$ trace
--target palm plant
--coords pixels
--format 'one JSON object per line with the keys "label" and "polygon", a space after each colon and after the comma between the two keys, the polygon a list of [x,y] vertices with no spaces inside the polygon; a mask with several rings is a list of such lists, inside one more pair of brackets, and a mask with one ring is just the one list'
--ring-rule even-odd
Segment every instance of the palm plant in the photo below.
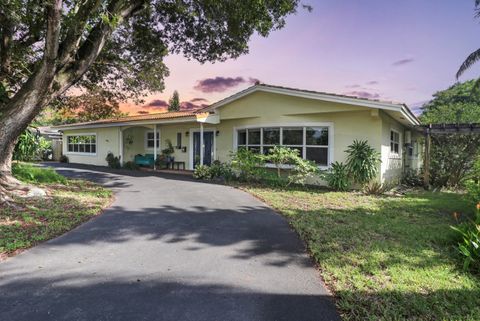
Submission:
{"label": "palm plant", "polygon": [[[467,70],[473,65],[480,60],[480,49],[477,49],[468,56],[462,64],[457,72],[456,77],[457,79]],[[475,9],[476,13],[475,17],[480,19],[480,0],[475,0]],[[478,79],[475,85],[475,89],[476,88],[480,87],[480,79]]]}

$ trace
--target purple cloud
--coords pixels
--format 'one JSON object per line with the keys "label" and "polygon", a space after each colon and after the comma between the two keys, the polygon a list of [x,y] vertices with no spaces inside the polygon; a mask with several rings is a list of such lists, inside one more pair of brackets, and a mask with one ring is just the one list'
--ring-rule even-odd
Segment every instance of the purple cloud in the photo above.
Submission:
{"label": "purple cloud", "polygon": [[371,81],[370,81],[365,84],[369,85],[375,85],[379,84],[379,82],[375,80]]}
{"label": "purple cloud", "polygon": [[152,100],[151,102],[144,106],[144,108],[149,109],[160,109],[168,107],[168,103],[164,100],[158,99],[154,99],[156,100]]}
{"label": "purple cloud", "polygon": [[352,88],[352,89],[356,88],[360,88],[362,86],[358,84],[354,84],[352,85],[348,85],[344,87],[348,88]]}
{"label": "purple cloud", "polygon": [[258,82],[258,79],[252,78],[245,79],[244,77],[226,77],[216,76],[218,77],[202,79],[198,81],[196,86],[193,88],[205,93],[219,92],[223,92],[229,89],[245,83],[254,84]]}
{"label": "purple cloud", "polygon": [[208,104],[197,104],[194,102],[192,102],[196,99],[192,99],[191,101],[185,101],[180,103],[180,109],[183,110],[187,110],[187,111],[200,109],[208,106]]}
{"label": "purple cloud", "polygon": [[150,112],[145,110],[141,110],[137,112],[138,114],[142,115],[146,115],[150,113]]}
{"label": "purple cloud", "polygon": [[372,93],[364,91],[352,91],[348,92],[345,92],[344,95],[367,99],[379,99],[380,97],[381,96],[377,93]]}
{"label": "purple cloud", "polygon": [[414,59],[412,58],[406,58],[404,59],[403,59],[396,61],[391,64],[394,66],[401,66],[407,64],[408,64],[414,61]]}
{"label": "purple cloud", "polygon": [[194,98],[189,101],[193,103],[203,102],[207,102],[208,100],[204,98]]}

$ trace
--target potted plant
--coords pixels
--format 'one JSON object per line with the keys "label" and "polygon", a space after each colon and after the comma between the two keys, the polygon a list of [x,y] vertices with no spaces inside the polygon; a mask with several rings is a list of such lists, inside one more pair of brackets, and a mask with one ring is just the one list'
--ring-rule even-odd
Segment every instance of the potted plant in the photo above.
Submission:
{"label": "potted plant", "polygon": [[162,154],[165,155],[165,160],[167,164],[174,162],[174,158],[175,157],[171,156],[174,152],[174,148],[172,143],[170,139],[168,139],[164,142],[166,142],[167,148],[166,148],[162,150]]}

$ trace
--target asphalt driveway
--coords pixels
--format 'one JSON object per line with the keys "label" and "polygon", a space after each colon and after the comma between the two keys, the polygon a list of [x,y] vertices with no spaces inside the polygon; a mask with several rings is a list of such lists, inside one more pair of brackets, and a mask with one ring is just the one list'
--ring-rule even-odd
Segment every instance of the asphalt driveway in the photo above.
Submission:
{"label": "asphalt driveway", "polygon": [[116,202],[101,215],[64,235],[0,263],[0,320],[261,320],[339,320],[331,297],[323,286],[317,272],[298,238],[282,217],[248,194],[230,187],[199,182],[179,176],[151,175],[143,173],[121,172],[114,173],[102,168],[57,165],[57,170],[67,176],[85,178],[99,182],[116,190]]}

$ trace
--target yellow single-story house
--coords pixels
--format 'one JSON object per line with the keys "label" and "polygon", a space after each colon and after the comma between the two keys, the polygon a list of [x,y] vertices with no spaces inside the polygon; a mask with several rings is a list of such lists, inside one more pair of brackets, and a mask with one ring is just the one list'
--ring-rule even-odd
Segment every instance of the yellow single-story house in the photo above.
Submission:
{"label": "yellow single-story house", "polygon": [[228,163],[230,153],[242,147],[261,153],[266,153],[276,144],[298,149],[302,157],[316,162],[320,168],[327,168],[334,161],[344,162],[346,157],[345,150],[355,140],[367,140],[381,155],[380,180],[385,181],[399,179],[406,168],[418,169],[421,165],[421,137],[413,128],[421,123],[406,105],[375,100],[261,84],[257,84],[200,110],[194,111],[168,112],[134,116],[57,126],[63,134],[63,154],[68,156],[70,162],[106,166],[106,156],[109,152],[120,157],[122,162],[133,161],[136,155],[152,154],[157,156],[169,140],[174,147],[173,156],[176,162],[184,164],[186,169],[193,170],[197,164],[210,164],[215,160]]}

